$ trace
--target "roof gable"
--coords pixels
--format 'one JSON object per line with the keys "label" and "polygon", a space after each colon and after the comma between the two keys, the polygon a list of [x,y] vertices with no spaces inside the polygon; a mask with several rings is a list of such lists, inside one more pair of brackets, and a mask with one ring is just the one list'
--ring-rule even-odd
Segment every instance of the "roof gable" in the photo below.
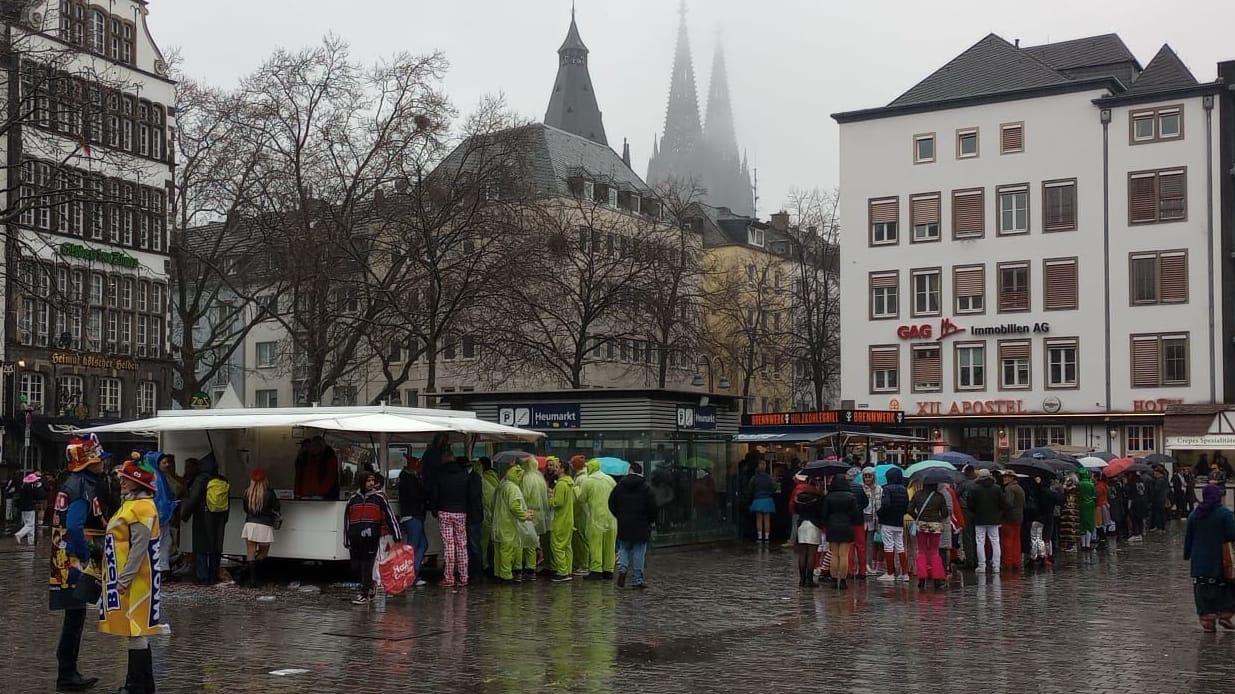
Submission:
{"label": "roof gable", "polygon": [[1196,86],[1200,84],[1168,44],[1164,44],[1149,64],[1140,74],[1128,90],[1128,95],[1138,95]]}
{"label": "roof gable", "polygon": [[933,102],[1047,86],[1066,84],[1071,80],[1059,72],[995,34],[989,34],[889,104],[893,107]]}

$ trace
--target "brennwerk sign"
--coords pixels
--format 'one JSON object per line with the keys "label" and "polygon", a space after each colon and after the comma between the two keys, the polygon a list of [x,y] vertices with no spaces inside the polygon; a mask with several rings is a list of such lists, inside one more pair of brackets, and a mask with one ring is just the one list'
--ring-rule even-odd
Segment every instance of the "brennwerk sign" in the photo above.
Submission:
{"label": "brennwerk sign", "polygon": [[580,404],[553,404],[499,406],[498,413],[499,424],[532,429],[576,429],[580,427]]}
{"label": "brennwerk sign", "polygon": [[688,406],[678,405],[677,410],[677,428],[685,430],[715,430],[717,426],[717,411],[715,406],[702,407],[698,406]]}

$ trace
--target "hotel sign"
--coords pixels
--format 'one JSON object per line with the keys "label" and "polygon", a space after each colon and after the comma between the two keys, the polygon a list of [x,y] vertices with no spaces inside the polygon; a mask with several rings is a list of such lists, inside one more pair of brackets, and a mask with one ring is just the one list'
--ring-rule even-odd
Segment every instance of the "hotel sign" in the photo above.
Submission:
{"label": "hotel sign", "polygon": [[90,248],[79,244],[71,243],[62,243],[59,250],[61,256],[88,261],[96,261],[130,269],[139,267],[138,259],[118,251],[107,251]]}
{"label": "hotel sign", "polygon": [[111,357],[101,354],[70,352],[53,352],[50,357],[53,364],[59,365],[118,370],[123,371],[135,371],[139,368],[137,361],[131,358]]}

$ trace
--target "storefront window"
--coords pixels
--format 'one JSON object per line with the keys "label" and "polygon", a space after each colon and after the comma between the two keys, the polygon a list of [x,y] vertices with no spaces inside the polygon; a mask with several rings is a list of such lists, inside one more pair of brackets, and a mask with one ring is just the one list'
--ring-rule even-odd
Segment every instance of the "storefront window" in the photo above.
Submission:
{"label": "storefront window", "polygon": [[1157,450],[1156,435],[1155,428],[1151,425],[1128,425],[1126,428],[1126,447],[1128,452],[1153,452]]}

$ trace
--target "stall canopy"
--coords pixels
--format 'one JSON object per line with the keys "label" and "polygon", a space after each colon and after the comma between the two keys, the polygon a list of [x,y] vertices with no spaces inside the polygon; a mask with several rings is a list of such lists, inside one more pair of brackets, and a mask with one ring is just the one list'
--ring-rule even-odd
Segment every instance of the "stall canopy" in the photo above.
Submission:
{"label": "stall canopy", "polygon": [[927,443],[928,439],[906,435],[842,430],[825,434],[812,442],[817,445],[830,444],[833,438],[840,437],[846,440],[850,438],[867,439],[873,441],[911,443]]}
{"label": "stall canopy", "polygon": [[545,435],[541,433],[479,420],[473,412],[384,406],[326,407],[192,410],[163,411],[151,418],[82,429],[83,433],[194,431],[298,426],[325,430],[397,434],[433,434],[447,432],[469,436],[478,441],[533,441]]}
{"label": "stall canopy", "polygon": [[813,441],[825,435],[826,432],[818,431],[800,431],[796,432],[768,433],[738,433],[733,440],[740,443],[800,443]]}

